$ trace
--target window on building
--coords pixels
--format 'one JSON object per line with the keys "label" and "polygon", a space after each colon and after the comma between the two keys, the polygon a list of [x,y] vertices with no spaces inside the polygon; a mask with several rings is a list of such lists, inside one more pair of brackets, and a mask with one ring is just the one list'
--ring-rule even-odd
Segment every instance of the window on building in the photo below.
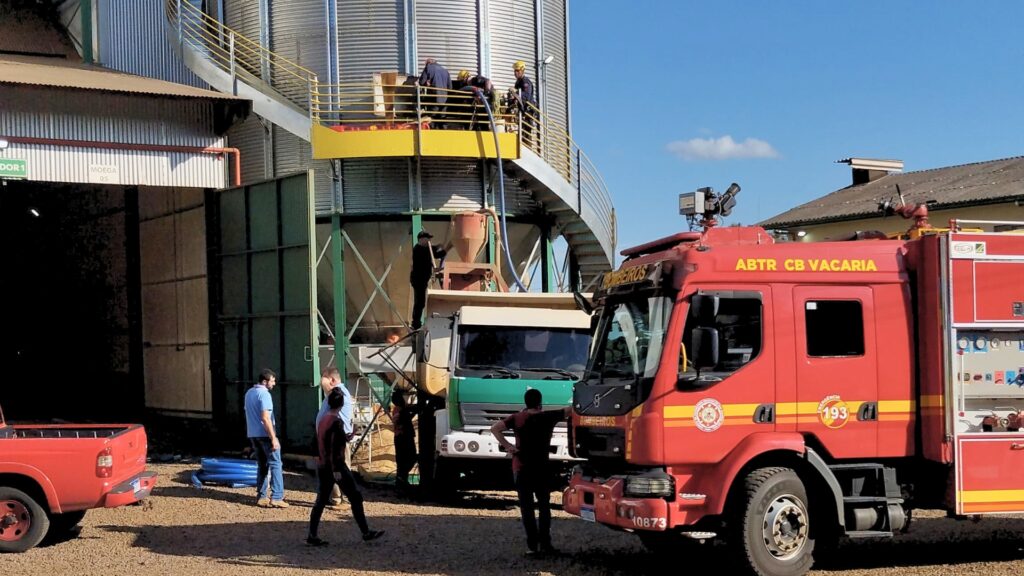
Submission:
{"label": "window on building", "polygon": [[[706,326],[717,329],[719,340],[719,360],[717,365],[709,371],[717,373],[732,373],[744,366],[759,355],[762,345],[762,304],[759,293],[733,297],[720,296],[718,309],[713,326]],[[688,359],[691,356],[692,330],[697,327],[697,320],[692,314],[688,316],[683,336],[683,344]]]}
{"label": "window on building", "polygon": [[805,302],[805,314],[807,346],[808,357],[834,357],[861,356],[865,352],[863,314],[861,301],[818,300]]}

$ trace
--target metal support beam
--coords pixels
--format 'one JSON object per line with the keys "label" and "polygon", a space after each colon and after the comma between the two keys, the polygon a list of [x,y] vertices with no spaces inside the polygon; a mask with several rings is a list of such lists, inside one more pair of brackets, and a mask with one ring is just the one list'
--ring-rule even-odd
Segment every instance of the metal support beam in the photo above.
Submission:
{"label": "metal support beam", "polygon": [[334,354],[340,374],[344,377],[347,373],[347,360],[349,356],[349,345],[347,332],[346,303],[347,299],[344,268],[344,242],[342,238],[343,231],[340,213],[334,213],[331,217],[331,261],[333,273],[334,297],[334,322],[335,344]]}
{"label": "metal support beam", "polygon": [[568,285],[571,292],[579,291],[580,285],[580,273],[578,260],[575,254],[570,249],[568,255]]}
{"label": "metal support beam", "polygon": [[93,51],[94,44],[93,23],[93,0],[80,0],[81,35],[82,56],[84,63],[91,64],[96,60]]}
{"label": "metal support beam", "polygon": [[540,227],[541,256],[542,268],[542,288],[544,292],[553,292],[557,291],[556,262],[554,254],[554,247],[551,235],[551,229],[550,225],[544,225]]}

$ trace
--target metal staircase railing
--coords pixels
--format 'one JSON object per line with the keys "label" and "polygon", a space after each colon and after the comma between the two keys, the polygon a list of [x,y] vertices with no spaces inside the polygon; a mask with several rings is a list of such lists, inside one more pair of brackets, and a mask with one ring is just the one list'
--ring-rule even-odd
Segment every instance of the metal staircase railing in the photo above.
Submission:
{"label": "metal staircase railing", "polygon": [[[166,16],[179,45],[229,77],[233,92],[238,93],[238,82],[244,83],[276,101],[308,114],[309,121],[339,131],[362,129],[392,129],[415,126],[419,129],[487,129],[486,118],[469,93],[455,90],[443,91],[449,100],[442,114],[434,103],[441,90],[409,84],[356,83],[321,84],[314,72],[268,49],[258,42],[224,25],[187,0],[165,0]],[[530,150],[556,171],[576,192],[575,205],[569,205],[584,222],[599,244],[612,247],[605,255],[612,261],[616,240],[615,214],[608,188],[594,165],[563,127],[531,105],[524,113],[503,103],[499,107],[499,130],[518,133],[521,148]],[[308,130],[304,120],[291,123],[289,129],[298,134]],[[576,245],[586,240],[575,239]]]}
{"label": "metal staircase railing", "polygon": [[317,76],[314,72],[266,48],[259,43],[233,30],[207,14],[187,0],[166,0],[165,6],[168,21],[178,36],[179,43],[203,55],[208,61],[233,78],[240,77],[242,81],[256,81],[270,88],[294,106],[309,111],[310,99]]}

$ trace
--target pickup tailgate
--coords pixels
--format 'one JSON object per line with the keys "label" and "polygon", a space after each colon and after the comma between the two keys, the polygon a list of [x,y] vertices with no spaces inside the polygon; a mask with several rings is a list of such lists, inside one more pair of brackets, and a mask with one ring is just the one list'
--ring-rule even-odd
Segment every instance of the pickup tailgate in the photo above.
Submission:
{"label": "pickup tailgate", "polygon": [[11,458],[40,470],[50,481],[56,501],[49,502],[52,512],[65,512],[102,507],[115,507],[135,502],[147,496],[155,483],[156,473],[146,471],[147,437],[142,425],[48,426],[14,426],[15,436],[2,441],[8,449],[1,460]]}

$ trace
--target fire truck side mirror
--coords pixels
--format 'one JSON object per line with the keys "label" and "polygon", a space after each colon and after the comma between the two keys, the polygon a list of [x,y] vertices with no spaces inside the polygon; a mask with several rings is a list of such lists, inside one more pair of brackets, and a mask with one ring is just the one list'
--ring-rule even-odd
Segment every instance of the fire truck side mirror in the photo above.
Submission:
{"label": "fire truck side mirror", "polygon": [[692,333],[691,348],[693,357],[691,361],[692,366],[698,371],[705,369],[712,369],[718,364],[719,356],[719,340],[717,328],[700,327],[694,329]]}
{"label": "fire truck side mirror", "polygon": [[719,297],[715,295],[697,294],[691,297],[691,305],[690,310],[692,315],[697,321],[697,326],[706,327],[714,326],[719,307]]}

